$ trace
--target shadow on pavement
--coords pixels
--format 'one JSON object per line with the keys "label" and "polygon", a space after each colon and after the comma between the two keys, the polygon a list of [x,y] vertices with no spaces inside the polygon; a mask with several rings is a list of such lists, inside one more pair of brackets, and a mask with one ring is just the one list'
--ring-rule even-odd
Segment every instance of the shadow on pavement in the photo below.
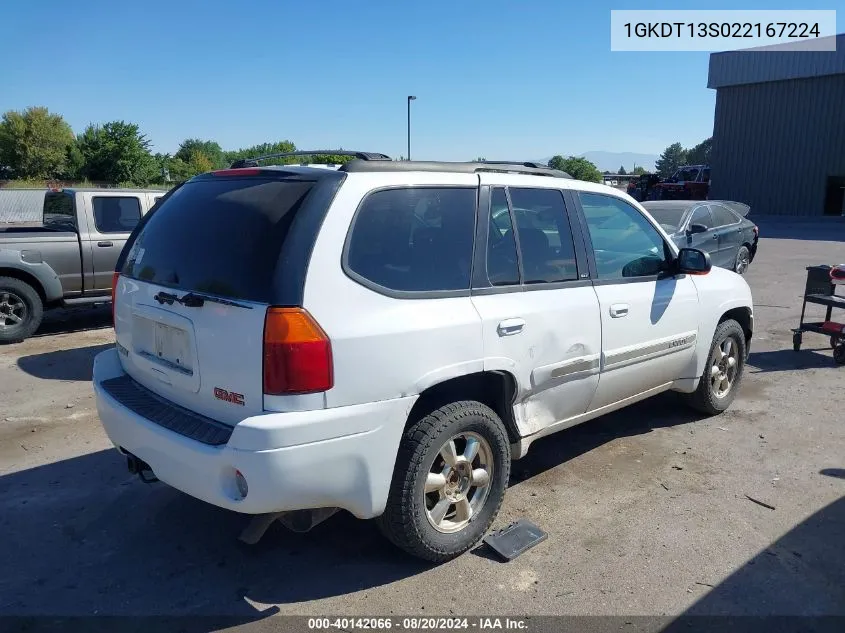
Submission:
{"label": "shadow on pavement", "polygon": [[[845,549],[842,544],[845,533],[845,496],[815,513],[747,562],[741,568],[715,587],[664,630],[672,633],[704,630],[741,631],[813,631],[842,630],[845,613]],[[838,616],[838,622],[828,618],[832,616]]]}
{"label": "shadow on pavement", "polygon": [[24,356],[18,359],[17,364],[20,369],[26,373],[37,378],[48,380],[79,381],[88,381],[92,380],[92,374],[94,357],[102,351],[113,347],[112,343],[69,349]]}
{"label": "shadow on pavement", "polygon": [[100,305],[59,309],[46,311],[41,325],[32,338],[44,337],[56,334],[71,333],[109,328],[113,325],[112,320],[111,303]]}
{"label": "shadow on pavement", "polygon": [[838,367],[832,357],[832,350],[828,347],[820,347],[818,348],[805,348],[797,352],[791,349],[785,349],[763,352],[751,352],[747,365],[750,373],[766,373],[782,371],[794,371],[794,370]]}
{"label": "shadow on pavement", "polygon": [[841,468],[827,468],[821,470],[820,474],[827,476],[841,479],[845,479],[845,469]]}
{"label": "shadow on pavement", "polygon": [[774,219],[748,217],[760,226],[760,238],[783,239],[809,241],[845,242],[845,222],[838,218],[822,222],[810,222],[775,220]]}

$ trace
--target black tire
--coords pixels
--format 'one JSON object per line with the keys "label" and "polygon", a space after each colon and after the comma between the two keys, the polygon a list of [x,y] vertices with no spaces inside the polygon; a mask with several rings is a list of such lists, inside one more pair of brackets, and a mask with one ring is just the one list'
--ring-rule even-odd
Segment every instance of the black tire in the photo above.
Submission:
{"label": "black tire", "polygon": [[836,336],[831,336],[829,341],[831,349],[835,350],[838,344],[838,337]]}
{"label": "black tire", "polygon": [[[0,277],[0,344],[21,342],[32,335],[40,326],[43,316],[43,303],[37,291],[28,284],[16,278]],[[13,320],[14,316],[20,319],[16,324]]]}
{"label": "black tire", "polygon": [[751,259],[749,248],[745,244],[739,248],[735,259],[734,270],[737,274],[743,275],[748,269]]}
{"label": "black tire", "polygon": [[802,336],[800,332],[798,332],[793,334],[793,351],[800,351],[801,346],[802,342]]}
{"label": "black tire", "polygon": [[[473,401],[460,401],[443,406],[411,423],[404,433],[400,445],[385,511],[377,520],[380,530],[395,545],[413,556],[436,563],[445,562],[467,551],[480,541],[499,512],[510,474],[510,444],[503,423],[497,414],[484,404]],[[449,533],[438,531],[427,517],[425,483],[442,447],[453,437],[461,433],[471,433],[481,437],[487,442],[492,461],[492,470],[486,498],[464,527],[457,531]]]}
{"label": "black tire", "polygon": [[834,361],[839,365],[845,364],[845,343],[837,345],[834,349],[833,354]]}
{"label": "black tire", "polygon": [[[737,321],[729,319],[720,323],[717,328],[712,341],[705,368],[696,391],[687,395],[687,402],[693,408],[708,415],[718,415],[727,409],[735,398],[741,384],[744,368],[746,352],[746,344],[744,332]],[[721,346],[728,338],[732,338],[732,344],[737,346],[736,367],[734,377],[725,395],[718,397],[711,378],[711,369],[717,362],[717,353],[720,353]]]}

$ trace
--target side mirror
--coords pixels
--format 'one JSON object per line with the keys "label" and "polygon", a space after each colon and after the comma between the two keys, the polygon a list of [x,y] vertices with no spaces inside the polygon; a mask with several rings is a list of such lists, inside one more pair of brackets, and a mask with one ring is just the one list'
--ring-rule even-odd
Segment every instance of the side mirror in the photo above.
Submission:
{"label": "side mirror", "polygon": [[690,224],[687,230],[688,235],[689,234],[702,233],[707,231],[709,229],[705,225],[699,224],[695,224]]}
{"label": "side mirror", "polygon": [[712,267],[711,260],[709,254],[700,250],[691,248],[681,248],[676,261],[676,269],[679,274],[703,275],[709,273]]}

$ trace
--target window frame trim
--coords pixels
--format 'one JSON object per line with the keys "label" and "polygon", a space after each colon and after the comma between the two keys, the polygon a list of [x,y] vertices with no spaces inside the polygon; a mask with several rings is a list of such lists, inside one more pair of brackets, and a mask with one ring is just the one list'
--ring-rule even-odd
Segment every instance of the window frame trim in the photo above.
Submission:
{"label": "window frame trim", "polygon": [[102,235],[123,235],[121,234],[131,235],[135,227],[128,231],[104,231],[98,226],[96,208],[95,204],[98,199],[130,199],[135,200],[138,205],[139,216],[138,221],[135,226],[137,227],[145,215],[142,210],[141,199],[136,195],[99,195],[95,192],[91,197],[91,217],[93,222],[95,233]]}
{"label": "window frame trim", "polygon": [[[412,300],[463,297],[469,297],[471,293],[472,282],[475,268],[477,245],[479,195],[479,185],[425,184],[401,184],[378,187],[370,190],[361,198],[354,212],[345,236],[341,257],[341,269],[346,276],[356,283],[381,295],[397,299],[407,299]],[[473,215],[474,227],[472,237],[472,253],[470,259],[470,266],[469,283],[467,289],[447,290],[437,290],[407,291],[391,289],[366,278],[353,270],[349,264],[349,253],[352,237],[363,207],[372,195],[380,192],[407,189],[450,189],[469,190],[475,192],[474,201],[475,207]]]}
{"label": "window frame trim", "polygon": [[[596,195],[612,199],[617,199],[631,206],[657,233],[663,243],[665,253],[667,249],[671,253],[675,253],[677,246],[667,240],[662,231],[650,217],[634,205],[618,196],[605,193],[575,188],[571,190],[572,196],[584,233],[588,236],[590,235],[585,213],[578,194],[584,193]],[[651,282],[671,278],[681,278],[686,275],[677,275],[665,270],[654,275],[602,279],[598,277],[593,246],[591,236],[587,246],[587,255],[590,266],[592,285],[596,286]]]}

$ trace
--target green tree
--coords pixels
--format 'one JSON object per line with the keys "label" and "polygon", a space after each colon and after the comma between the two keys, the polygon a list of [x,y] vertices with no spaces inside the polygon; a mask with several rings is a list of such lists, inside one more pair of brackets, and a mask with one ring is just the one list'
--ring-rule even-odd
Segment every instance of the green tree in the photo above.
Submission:
{"label": "green tree", "polygon": [[656,162],[656,170],[659,175],[664,178],[670,176],[680,167],[685,164],[687,160],[686,155],[686,150],[684,150],[680,143],[676,142],[667,147]]}
{"label": "green tree", "polygon": [[119,121],[107,122],[101,126],[90,124],[79,138],[80,150],[84,160],[82,175],[91,180],[113,183],[131,183],[145,186],[161,176],[156,173],[156,163],[149,151],[150,142],[139,130],[138,125]]}
{"label": "green tree", "polygon": [[632,169],[632,174],[637,175],[642,175],[648,173],[646,169],[644,167],[640,166],[635,166],[633,170]]}
{"label": "green tree", "polygon": [[74,141],[74,136],[70,127],[60,115],[50,113],[46,107],[30,107],[23,111],[7,111],[0,122],[0,166],[8,167],[17,178],[45,179],[61,176],[65,173]]}
{"label": "green tree", "polygon": [[[254,158],[265,155],[284,153],[288,153],[296,151],[295,144],[288,140],[284,140],[272,143],[263,143],[233,151],[224,152],[224,162],[226,166],[230,165],[236,160]],[[288,164],[306,162],[319,162],[326,163],[326,160],[318,161],[316,156],[311,156],[307,157],[287,157],[262,161],[262,165],[271,165]]]}
{"label": "green tree", "polygon": [[213,168],[218,168],[227,167],[230,161],[227,160],[224,152],[218,143],[210,140],[206,141],[199,139],[186,139],[180,145],[174,157],[179,159],[188,165],[191,161],[191,156],[197,151],[205,156],[211,161]]}
{"label": "green tree", "polygon": [[712,147],[712,137],[710,137],[686,151],[686,162],[690,164],[696,164],[698,165],[710,163]]}
{"label": "green tree", "polygon": [[625,170],[624,166],[620,166],[618,172],[616,172],[620,175],[627,175],[627,171]]}
{"label": "green tree", "polygon": [[574,178],[579,180],[595,182],[603,182],[602,174],[592,162],[582,157],[569,156],[567,159],[560,155],[556,155],[550,159],[548,166],[553,169],[564,171],[569,174]]}

